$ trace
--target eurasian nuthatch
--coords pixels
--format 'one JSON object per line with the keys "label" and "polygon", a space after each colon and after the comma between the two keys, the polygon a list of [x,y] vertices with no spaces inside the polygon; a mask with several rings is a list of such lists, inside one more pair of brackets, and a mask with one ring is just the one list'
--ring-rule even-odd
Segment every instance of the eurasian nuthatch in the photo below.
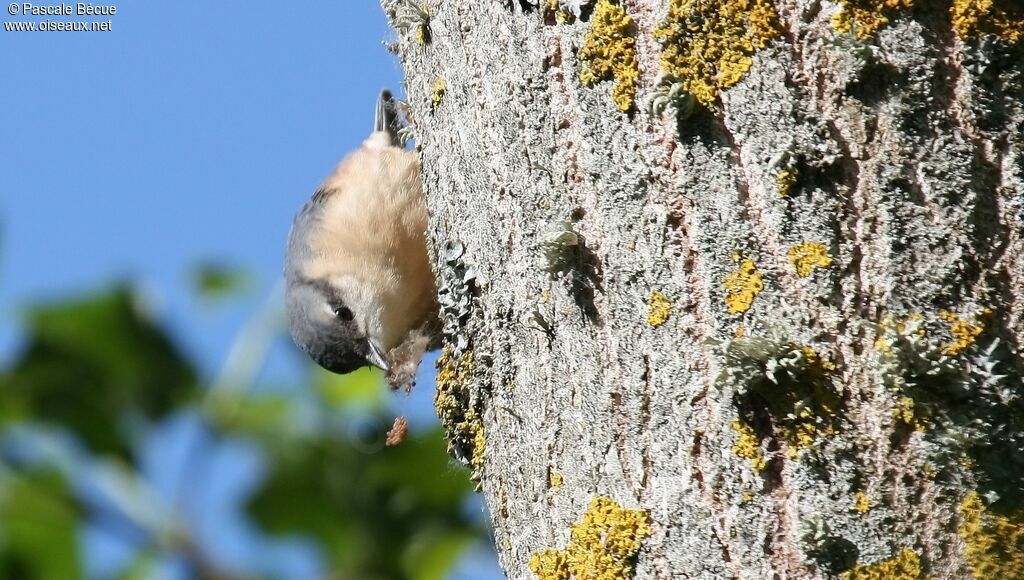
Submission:
{"label": "eurasian nuthatch", "polygon": [[321,366],[336,373],[346,373],[367,365],[376,366],[386,371],[394,388],[410,382],[424,350],[432,340],[437,323],[435,280],[428,260],[425,237],[427,218],[417,156],[399,145],[397,112],[391,94],[386,89],[379,94],[373,131],[360,148],[342,161],[295,217],[289,237],[285,263],[287,313],[290,331],[295,343]]}

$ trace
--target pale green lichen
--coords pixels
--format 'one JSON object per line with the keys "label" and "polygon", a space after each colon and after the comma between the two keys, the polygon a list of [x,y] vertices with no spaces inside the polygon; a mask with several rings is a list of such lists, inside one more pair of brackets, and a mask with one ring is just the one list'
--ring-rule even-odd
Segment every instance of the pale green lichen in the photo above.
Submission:
{"label": "pale green lichen", "polygon": [[429,7],[426,3],[421,4],[415,0],[401,0],[397,7],[395,22],[395,28],[403,32],[415,30],[415,39],[418,45],[423,46],[430,42],[430,22]]}
{"label": "pale green lichen", "polygon": [[637,83],[640,73],[636,58],[635,39],[635,27],[633,21],[616,0],[598,0],[591,18],[591,27],[584,40],[584,44],[578,55],[581,63],[580,80],[584,85],[591,86],[601,81],[615,79],[616,83],[611,96],[621,112],[627,112],[633,107],[637,89]]}
{"label": "pale green lichen", "polygon": [[540,244],[543,260],[543,269],[554,278],[562,274],[571,272],[580,262],[582,238],[575,230],[571,221],[563,221],[558,223],[553,231],[546,234]]}
{"label": "pale green lichen", "polygon": [[666,322],[669,316],[671,305],[671,301],[663,294],[657,291],[653,291],[648,302],[648,310],[647,321],[651,326],[656,327],[660,326]]}
{"label": "pale green lichen", "polygon": [[564,550],[546,549],[533,554],[529,563],[530,569],[541,580],[567,580],[571,578],[591,580],[618,580],[632,578],[634,570],[634,563],[643,541],[652,531],[645,511],[624,509],[611,498],[596,497],[592,502],[582,521],[571,526],[571,535],[569,543]]}
{"label": "pale green lichen", "polygon": [[[1021,409],[1020,377],[1006,360],[1013,354],[996,339],[978,345],[978,330],[969,323],[958,331],[950,330],[955,342],[945,343],[940,320],[934,320],[929,327],[924,315],[912,314],[899,323],[887,317],[879,324],[874,363],[884,384],[892,395],[895,433],[900,441],[908,441],[909,427],[922,432],[921,440],[926,443],[936,442],[928,459],[933,463],[932,473],[939,475],[971,471],[980,490],[1004,498],[1024,497],[1024,484],[1019,475],[1024,472],[1024,414]],[[945,323],[960,324],[960,319],[947,313]]]}
{"label": "pale green lichen", "polygon": [[660,117],[668,110],[672,110],[677,120],[684,120],[690,117],[696,109],[696,100],[693,95],[686,91],[683,83],[662,75],[654,87],[649,104],[649,111],[653,116]]}
{"label": "pale green lichen", "polygon": [[785,410],[786,415],[777,419],[779,428],[787,442],[789,457],[794,460],[800,451],[815,448],[818,437],[835,435],[839,408],[841,402],[838,394],[832,387],[831,378],[836,369],[835,364],[823,357],[811,347],[789,343],[790,348],[798,350],[802,356],[798,358],[802,363],[799,383],[794,385],[791,392],[783,396],[768,397],[770,405],[774,399],[780,407],[775,411],[780,414]]}
{"label": "pale green lichen", "polygon": [[945,354],[936,340],[928,335],[925,326],[925,319],[920,313],[912,313],[899,321],[887,316],[877,326],[878,335],[875,341],[877,364],[883,383],[890,389],[895,400],[892,415],[897,424],[906,426],[923,433],[928,431],[931,424],[931,405],[926,401],[919,402],[915,397],[927,393],[919,389],[925,384],[956,375],[958,367],[953,359]]}
{"label": "pale green lichen", "polygon": [[[721,357],[720,366],[723,370],[716,379],[716,384],[721,391],[734,394],[741,417],[748,418],[733,427],[742,437],[733,451],[755,461],[754,449],[763,437],[774,436],[785,442],[789,458],[797,459],[801,451],[815,449],[820,438],[836,434],[842,402],[833,382],[836,365],[809,346],[790,342],[778,332],[767,335],[728,339],[717,343],[717,352]],[[773,425],[773,431],[753,432],[757,437],[751,445],[750,439],[752,425]]]}
{"label": "pale green lichen", "polygon": [[720,91],[735,85],[752,66],[754,54],[783,31],[774,5],[765,0],[670,0],[667,17],[656,28],[654,35],[662,44],[661,65],[668,84],[681,83],[684,90],[705,106],[711,106],[718,98]]}
{"label": "pale green lichen", "polygon": [[912,313],[900,321],[887,316],[877,326],[878,335],[875,341],[875,348],[883,382],[900,394],[908,387],[918,386],[921,381],[933,377],[938,377],[956,374],[959,368],[953,358],[947,355],[936,340],[927,334],[924,316],[918,313]]}

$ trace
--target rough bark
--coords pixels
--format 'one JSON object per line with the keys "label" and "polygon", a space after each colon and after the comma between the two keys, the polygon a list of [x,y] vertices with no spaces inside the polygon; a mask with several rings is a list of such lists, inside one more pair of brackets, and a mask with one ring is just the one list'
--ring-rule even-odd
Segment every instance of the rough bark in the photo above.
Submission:
{"label": "rough bark", "polygon": [[[662,49],[655,30],[670,17],[668,0],[621,0],[635,41],[636,102],[612,100],[616,79],[594,82],[593,63],[581,58],[602,3],[432,0],[423,14],[405,0],[382,0],[395,26],[431,218],[429,236],[442,295],[448,344],[439,379],[438,409],[456,455],[470,463],[487,499],[501,564],[510,578],[621,575],[701,578],[986,576],[1023,574],[1024,561],[1022,359],[1024,320],[1024,53],[1012,25],[1021,12],[998,3],[970,27],[947,2],[826,2],[799,0],[714,2],[715,10],[773,8],[779,27],[733,84],[703,103],[675,95],[668,110],[656,116],[649,105],[664,88]],[[840,33],[842,9],[863,21]]]}

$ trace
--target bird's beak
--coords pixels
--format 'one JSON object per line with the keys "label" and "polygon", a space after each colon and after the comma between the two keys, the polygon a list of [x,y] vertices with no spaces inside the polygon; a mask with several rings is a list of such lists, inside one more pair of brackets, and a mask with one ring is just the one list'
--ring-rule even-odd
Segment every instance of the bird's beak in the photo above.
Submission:
{"label": "bird's beak", "polygon": [[385,372],[385,373],[389,371],[389,366],[384,355],[384,351],[376,340],[371,338],[368,339],[369,351],[366,358],[369,363]]}

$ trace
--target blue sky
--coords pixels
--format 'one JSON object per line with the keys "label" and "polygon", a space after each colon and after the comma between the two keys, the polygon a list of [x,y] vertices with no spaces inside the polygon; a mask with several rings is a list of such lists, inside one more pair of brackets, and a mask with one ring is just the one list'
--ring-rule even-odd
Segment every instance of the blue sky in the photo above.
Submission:
{"label": "blue sky", "polygon": [[[134,279],[147,288],[151,304],[182,338],[181,343],[208,366],[223,360],[241,312],[202,312],[196,320],[187,290],[189,268],[199,260],[215,260],[246,268],[253,274],[252,303],[236,306],[250,311],[279,278],[284,244],[293,213],[345,152],[359,145],[371,125],[374,96],[381,87],[401,87],[399,63],[380,46],[390,33],[376,2],[321,2],[302,8],[283,3],[227,1],[213,3],[154,1],[120,3],[110,32],[6,32],[0,33],[0,54],[4,55],[5,82],[0,97],[0,316],[5,344],[10,352],[12,308],[29,301],[95,287],[115,279]],[[276,356],[270,371],[284,363]]]}
{"label": "blue sky", "polygon": [[[130,280],[144,289],[146,302],[208,378],[215,377],[242,325],[269,301],[276,301],[285,241],[293,215],[344,153],[357,147],[371,127],[375,94],[384,86],[401,93],[401,67],[381,44],[391,35],[378,4],[371,0],[303,3],[227,0],[217,2],[115,0],[110,32],[0,32],[4,78],[0,92],[0,361],[17,349],[17,313],[27,303],[99,289],[116,280]],[[207,308],[195,300],[188,277],[189,269],[203,260],[243,267],[251,275],[247,294],[223,308]],[[264,382],[294,382],[302,360],[283,338],[275,343],[260,375]],[[430,421],[429,388],[419,388],[412,400],[395,403],[417,423]],[[83,20],[65,17],[14,17],[4,13],[2,20]]]}

